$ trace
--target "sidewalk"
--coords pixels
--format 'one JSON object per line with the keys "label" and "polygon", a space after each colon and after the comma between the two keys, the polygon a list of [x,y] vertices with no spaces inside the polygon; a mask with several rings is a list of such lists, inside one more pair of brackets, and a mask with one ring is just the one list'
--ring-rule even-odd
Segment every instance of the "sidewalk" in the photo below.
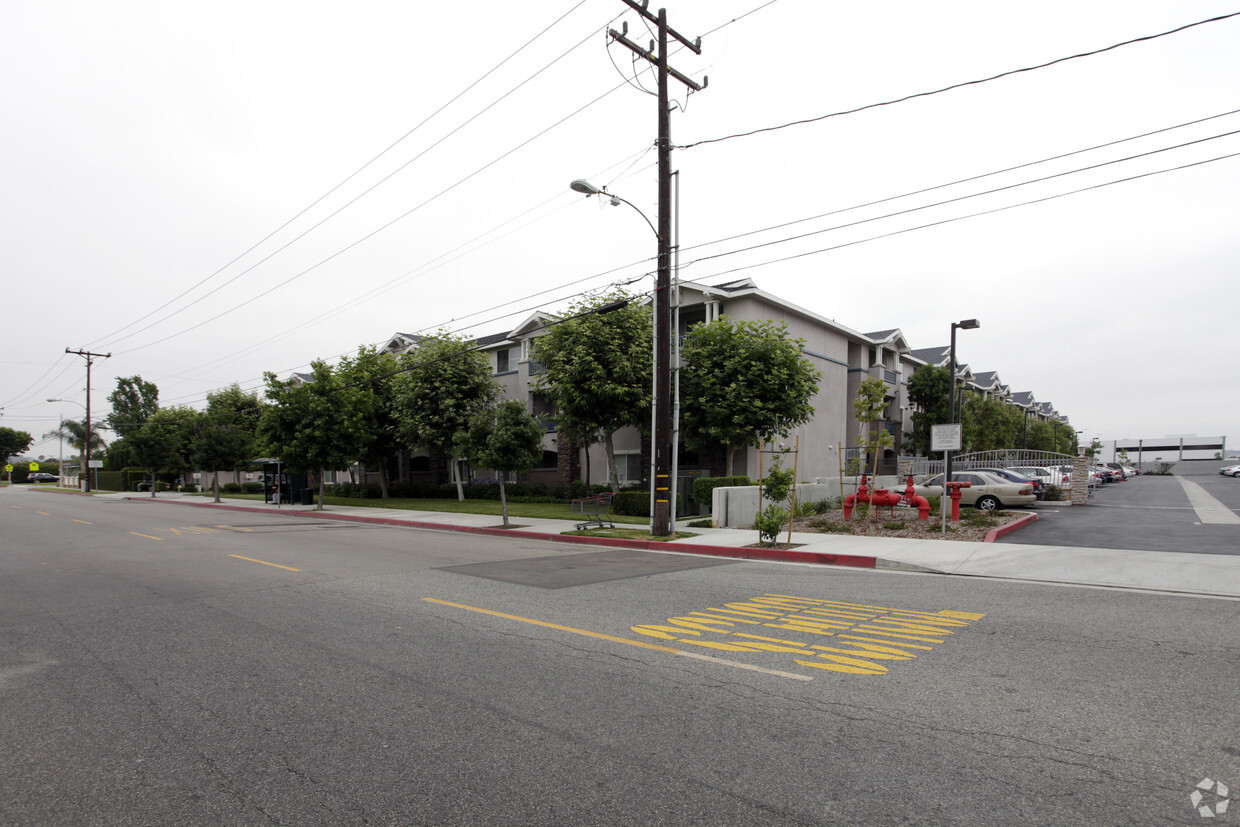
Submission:
{"label": "sidewalk", "polygon": [[847,536],[793,532],[792,543],[800,546],[793,550],[745,548],[758,540],[755,530],[692,528],[695,537],[666,542],[566,536],[561,533],[574,529],[570,521],[511,517],[514,528],[503,529],[499,516],[332,505],[319,512],[313,506],[281,505],[225,498],[220,505],[202,497],[163,492],[157,497],[129,494],[105,494],[96,496],[152,503],[173,503],[211,509],[280,514],[299,517],[474,533],[588,545],[735,557],[740,559],[794,562],[1137,589],[1208,596],[1240,597],[1240,555],[1204,554],[916,539]]}

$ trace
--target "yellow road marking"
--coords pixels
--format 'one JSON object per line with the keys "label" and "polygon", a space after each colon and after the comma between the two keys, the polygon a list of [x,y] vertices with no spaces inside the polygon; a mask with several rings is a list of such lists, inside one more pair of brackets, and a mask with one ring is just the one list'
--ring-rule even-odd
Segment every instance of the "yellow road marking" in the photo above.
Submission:
{"label": "yellow road marking", "polygon": [[[799,680],[813,680],[808,676],[795,674],[736,662],[681,650],[657,644],[635,640],[506,613],[452,602],[440,599],[427,597],[425,601],[552,629],[638,647],[711,662],[751,671]],[[679,633],[690,632],[685,629],[673,629]]]}
{"label": "yellow road marking", "polygon": [[248,533],[252,533],[254,531],[250,529],[225,525],[219,525],[214,527],[217,528],[232,531]]}
{"label": "yellow road marking", "polygon": [[131,531],[130,534],[154,540],[162,541],[163,538]]}
{"label": "yellow road marking", "polygon": [[83,524],[90,525],[94,525],[91,522],[79,519],[74,518],[73,521],[76,522]]}
{"label": "yellow road marking", "polygon": [[233,554],[228,555],[234,558],[257,563],[274,567],[294,572],[301,572],[301,569],[281,565],[239,555]]}
{"label": "yellow road marking", "polygon": [[50,516],[50,512],[40,511],[36,511],[36,513],[42,515],[46,516]]}

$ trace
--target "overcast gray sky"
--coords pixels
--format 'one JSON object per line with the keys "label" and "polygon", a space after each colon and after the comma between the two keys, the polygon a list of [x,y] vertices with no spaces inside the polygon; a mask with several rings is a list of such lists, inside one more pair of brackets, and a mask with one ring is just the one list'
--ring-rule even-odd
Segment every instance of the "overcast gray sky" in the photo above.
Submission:
{"label": "overcast gray sky", "polygon": [[[84,362],[64,348],[113,353],[94,370],[94,408],[102,414],[117,376],[139,375],[159,385],[163,404],[202,404],[207,391],[236,382],[244,386],[404,333],[448,328],[475,336],[505,330],[537,308],[556,309],[581,292],[636,278],[631,289],[649,289],[655,240],[639,216],[569,192],[573,177],[604,184],[656,217],[654,79],[604,32],[625,22],[639,44],[652,36],[621,0],[441,3],[375,2],[7,2],[0,46],[0,126],[5,319],[0,360],[2,423],[40,435],[81,409],[48,397],[84,402]],[[951,321],[976,316],[983,327],[959,334],[960,359],[1054,405],[1088,435],[1105,439],[1218,434],[1240,449],[1240,387],[1232,361],[1240,263],[1240,156],[1240,99],[1240,16],[984,83],[834,117],[821,117],[1041,64],[1239,11],[1236,0],[844,3],[821,0],[668,0],[670,25],[702,43],[702,56],[680,51],[671,64],[710,86],[691,97],[675,82],[674,165],[681,171],[681,277],[711,283],[749,276],[763,289],[862,332],[899,326],[915,348],[945,344]],[[36,444],[31,453],[55,455],[55,441]]]}

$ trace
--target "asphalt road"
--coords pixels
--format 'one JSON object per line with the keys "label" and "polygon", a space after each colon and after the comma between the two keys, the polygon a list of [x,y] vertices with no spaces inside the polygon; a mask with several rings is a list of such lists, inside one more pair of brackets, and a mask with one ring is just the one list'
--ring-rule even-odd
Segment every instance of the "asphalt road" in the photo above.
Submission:
{"label": "asphalt road", "polygon": [[[1189,796],[1206,777],[1240,790],[1240,724],[1234,601],[859,570],[728,561],[300,519],[4,489],[0,491],[0,819],[4,825],[116,824],[629,824],[1203,824]],[[1199,806],[1217,805],[1213,785]]]}
{"label": "asphalt road", "polygon": [[[1088,507],[1065,507],[1052,503],[1038,503],[1036,507],[1040,520],[1004,538],[999,542],[1058,546],[1108,548],[1212,554],[1240,554],[1240,525],[1202,525],[1181,484],[1172,476],[1141,475],[1125,481],[1100,486]],[[1215,475],[1192,476],[1190,480],[1233,511],[1240,511],[1240,479]]]}

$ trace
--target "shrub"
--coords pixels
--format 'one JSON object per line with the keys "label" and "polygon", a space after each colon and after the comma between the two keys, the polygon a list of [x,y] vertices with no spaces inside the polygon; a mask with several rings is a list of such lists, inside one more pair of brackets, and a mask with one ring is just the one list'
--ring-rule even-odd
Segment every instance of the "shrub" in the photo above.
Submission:
{"label": "shrub", "polygon": [[826,533],[852,533],[852,527],[845,523],[831,520],[825,519],[810,520],[809,524],[812,529]]}
{"label": "shrub", "polygon": [[758,530],[762,542],[769,544],[776,542],[778,535],[788,524],[789,509],[774,503],[756,513],[754,520],[754,528]]}
{"label": "shrub", "polygon": [[180,486],[180,490],[185,493],[197,493],[198,489],[198,485],[191,483],[185,483]]}
{"label": "shrub", "polygon": [[891,531],[898,531],[903,530],[908,527],[904,521],[895,521],[883,522],[883,529]]}
{"label": "shrub", "polygon": [[688,527],[695,528],[713,528],[714,524],[713,520],[707,519],[699,520],[688,523]]}
{"label": "shrub", "polygon": [[255,494],[261,494],[264,490],[263,484],[255,481],[241,483],[240,490],[242,493]]}
{"label": "shrub", "polygon": [[221,493],[232,494],[241,493],[241,487],[238,483],[232,482],[221,484],[220,489]]}

